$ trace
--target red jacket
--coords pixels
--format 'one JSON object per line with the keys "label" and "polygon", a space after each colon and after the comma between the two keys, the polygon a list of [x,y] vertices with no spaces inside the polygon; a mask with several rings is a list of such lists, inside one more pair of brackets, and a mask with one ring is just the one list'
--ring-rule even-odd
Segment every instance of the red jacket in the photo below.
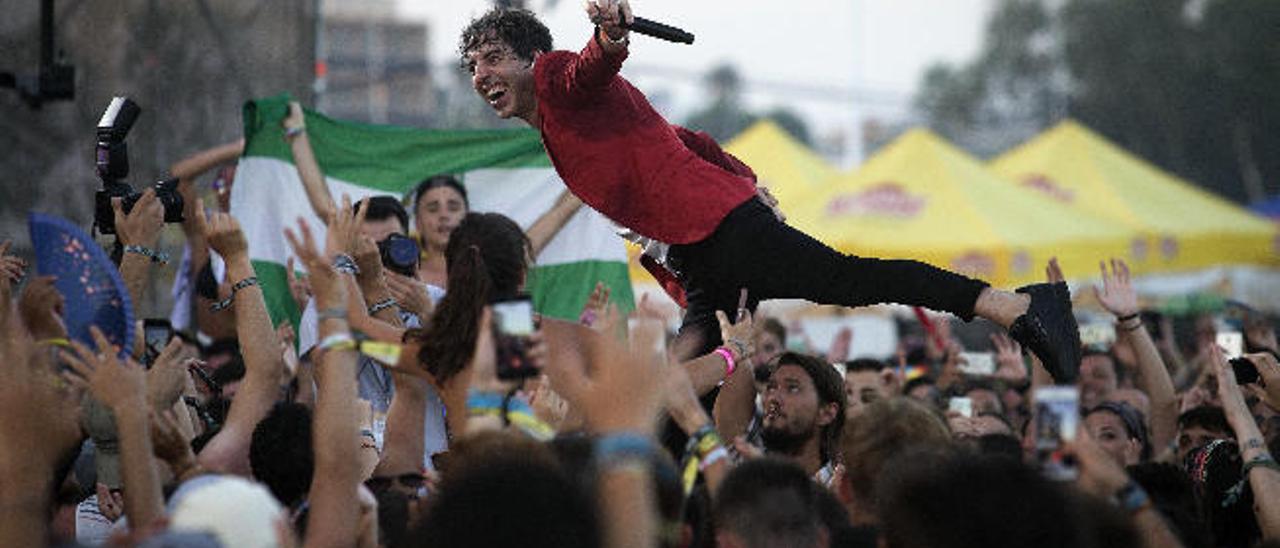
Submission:
{"label": "red jacket", "polygon": [[543,143],[556,170],[572,192],[587,204],[612,220],[644,236],[671,244],[693,243],[708,237],[731,210],[755,196],[755,176],[749,168],[722,150],[709,136],[669,124],[657,113],[641,92],[617,74],[627,52],[609,56],[593,38],[582,52],[554,51],[539,56],[533,69]]}

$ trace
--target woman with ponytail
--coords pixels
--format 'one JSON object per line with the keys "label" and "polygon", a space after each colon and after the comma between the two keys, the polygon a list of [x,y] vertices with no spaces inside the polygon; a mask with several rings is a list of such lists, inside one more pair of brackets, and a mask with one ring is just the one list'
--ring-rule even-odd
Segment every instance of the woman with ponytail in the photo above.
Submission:
{"label": "woman with ponytail", "polygon": [[[418,358],[444,396],[447,409],[465,408],[466,384],[455,386],[454,380],[472,359],[478,337],[479,321],[485,307],[492,301],[515,296],[523,288],[530,260],[531,248],[528,238],[514,221],[498,213],[468,213],[452,233],[445,249],[448,282],[447,291],[424,330],[413,337],[420,346]],[[454,432],[459,424],[455,419],[465,419],[465,413],[448,413],[449,425]]]}

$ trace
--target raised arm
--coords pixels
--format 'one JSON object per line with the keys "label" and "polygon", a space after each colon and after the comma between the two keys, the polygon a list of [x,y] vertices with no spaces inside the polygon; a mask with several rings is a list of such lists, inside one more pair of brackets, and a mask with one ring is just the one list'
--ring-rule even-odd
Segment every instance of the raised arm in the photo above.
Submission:
{"label": "raised arm", "polygon": [[574,195],[569,190],[565,190],[550,209],[540,217],[527,229],[526,233],[530,241],[533,257],[536,258],[546,246],[574,215],[583,203]]}
{"label": "raised arm", "polygon": [[[332,266],[332,260],[337,254],[333,233],[327,238],[326,253],[322,255],[316,246],[308,225],[300,219],[298,235],[287,229],[286,236],[300,260],[307,266],[320,315],[319,328],[320,344],[312,355],[319,361],[315,370],[318,388],[313,435],[315,466],[309,498],[311,509],[305,546],[351,546],[356,544],[359,514],[357,500],[361,475],[356,442],[359,437],[356,376],[357,356],[345,315],[346,285]],[[350,201],[344,198],[344,208],[336,212],[341,218],[350,218]]]}
{"label": "raised arm", "polygon": [[[1234,432],[1244,466],[1244,472],[1252,488],[1254,501],[1254,512],[1264,539],[1280,538],[1280,468],[1268,449],[1265,438],[1246,403],[1232,367],[1215,344],[1210,351],[1211,366],[1217,378],[1218,394],[1228,423]],[[1270,355],[1254,354],[1249,358],[1260,371],[1265,368],[1274,370],[1275,364]]]}
{"label": "raised arm", "polygon": [[147,401],[146,370],[129,357],[122,361],[111,344],[96,326],[91,331],[97,347],[96,351],[78,342],[72,342],[76,354],[63,353],[64,360],[78,375],[64,375],[68,381],[89,389],[97,400],[110,409],[114,417],[119,436],[120,466],[123,487],[125,512],[131,527],[136,530],[147,527],[163,514],[161,486],[159,475],[152,458],[152,443],[149,430],[149,406]]}
{"label": "raised arm", "polygon": [[283,121],[286,138],[289,142],[296,169],[314,213],[326,224],[330,223],[337,208],[328,188],[323,174],[314,155],[306,130],[305,113],[298,102],[292,100],[289,104],[289,114]]}
{"label": "raised arm", "polygon": [[124,249],[119,269],[135,307],[140,306],[145,295],[146,281],[153,261],[159,262],[165,260],[155,249],[164,221],[164,207],[155,194],[154,189],[148,188],[127,214],[123,210],[120,197],[112,199],[117,236]]}
{"label": "raised arm", "polygon": [[205,447],[199,456],[199,463],[207,469],[248,476],[250,472],[248,451],[252,433],[257,424],[270,410],[277,398],[278,388],[284,367],[278,339],[267,311],[262,292],[249,258],[247,241],[237,221],[227,213],[216,213],[206,217],[200,203],[197,212],[198,222],[211,247],[223,257],[227,265],[227,278],[232,284],[231,307],[218,314],[234,314],[236,330],[245,366],[245,376],[233,401],[222,429]]}
{"label": "raised arm", "polygon": [[1140,318],[1136,292],[1131,284],[1128,266],[1124,261],[1112,259],[1110,273],[1105,264],[1100,265],[1103,281],[1103,289],[1094,288],[1098,299],[1108,311],[1117,317],[1117,330],[1126,334],[1123,338],[1131,347],[1137,358],[1138,387],[1150,398],[1151,445],[1158,450],[1168,447],[1176,435],[1178,410],[1178,405],[1172,380],[1155,344]]}

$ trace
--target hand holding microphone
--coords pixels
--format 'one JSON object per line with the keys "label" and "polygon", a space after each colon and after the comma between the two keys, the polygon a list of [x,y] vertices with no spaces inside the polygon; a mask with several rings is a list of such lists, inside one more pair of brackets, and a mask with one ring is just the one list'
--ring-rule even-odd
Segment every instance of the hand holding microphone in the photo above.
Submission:
{"label": "hand holding microphone", "polygon": [[624,39],[628,30],[669,41],[690,44],[694,42],[694,35],[678,28],[647,19],[633,16],[628,0],[587,0],[585,5],[588,16],[610,39],[616,42]]}

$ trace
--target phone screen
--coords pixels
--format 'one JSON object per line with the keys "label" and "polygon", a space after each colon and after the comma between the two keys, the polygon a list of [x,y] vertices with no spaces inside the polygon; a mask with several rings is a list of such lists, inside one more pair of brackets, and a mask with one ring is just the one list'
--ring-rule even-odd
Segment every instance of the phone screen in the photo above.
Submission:
{"label": "phone screen", "polygon": [[971,375],[986,376],[994,375],[996,369],[995,358],[993,354],[989,352],[961,352],[959,355],[960,360],[958,364],[959,370],[963,373]]}
{"label": "phone screen", "polygon": [[514,299],[496,302],[492,305],[493,323],[496,329],[497,375],[500,379],[519,379],[538,375],[539,371],[528,357],[529,336],[534,332],[533,308],[531,300],[527,297],[518,297]]}
{"label": "phone screen", "polygon": [[1222,349],[1225,355],[1228,360],[1239,358],[1243,355],[1243,350],[1244,342],[1242,333],[1237,331],[1223,331],[1216,334],[1216,342]]}
{"label": "phone screen", "polygon": [[159,354],[169,342],[173,335],[173,330],[170,323],[167,319],[144,319],[144,326],[145,362],[149,365],[157,358]]}
{"label": "phone screen", "polygon": [[1079,390],[1073,386],[1048,386],[1035,389],[1034,406],[1035,448],[1037,459],[1043,472],[1051,479],[1063,481],[1073,480],[1079,475],[1075,464],[1065,453],[1063,449],[1064,443],[1074,441],[1079,421]]}

